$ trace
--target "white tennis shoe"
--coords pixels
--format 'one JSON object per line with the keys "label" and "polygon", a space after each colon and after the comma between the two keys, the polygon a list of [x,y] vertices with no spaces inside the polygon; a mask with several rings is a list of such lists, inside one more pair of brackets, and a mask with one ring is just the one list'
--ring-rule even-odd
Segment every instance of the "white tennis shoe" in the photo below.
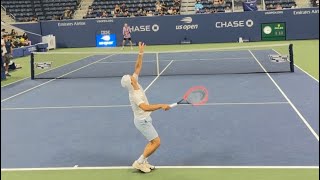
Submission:
{"label": "white tennis shoe", "polygon": [[145,173],[147,173],[151,172],[151,169],[148,167],[147,166],[145,163],[139,164],[136,160],[132,165],[132,167]]}
{"label": "white tennis shoe", "polygon": [[148,169],[149,167],[150,170],[154,170],[155,168],[155,166],[148,163],[150,162],[146,161],[144,163]]}

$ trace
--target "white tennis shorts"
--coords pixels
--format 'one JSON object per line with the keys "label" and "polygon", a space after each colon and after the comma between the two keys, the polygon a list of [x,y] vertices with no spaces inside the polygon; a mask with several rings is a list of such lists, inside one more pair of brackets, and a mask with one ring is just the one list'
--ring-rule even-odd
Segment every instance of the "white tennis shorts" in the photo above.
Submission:
{"label": "white tennis shorts", "polygon": [[150,116],[144,119],[136,119],[135,118],[134,123],[136,127],[145,137],[148,141],[150,141],[158,137],[158,133],[157,132],[152,124],[152,119]]}

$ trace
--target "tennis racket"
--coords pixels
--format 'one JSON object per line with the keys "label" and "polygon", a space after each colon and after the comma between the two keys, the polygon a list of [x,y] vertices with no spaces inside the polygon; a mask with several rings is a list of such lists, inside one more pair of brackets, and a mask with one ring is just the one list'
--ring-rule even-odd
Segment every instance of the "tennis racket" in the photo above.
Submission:
{"label": "tennis racket", "polygon": [[181,104],[190,104],[194,106],[197,106],[205,104],[208,100],[208,92],[206,88],[202,86],[196,86],[192,87],[184,94],[183,99],[182,99],[176,103],[171,104],[170,106],[171,108]]}

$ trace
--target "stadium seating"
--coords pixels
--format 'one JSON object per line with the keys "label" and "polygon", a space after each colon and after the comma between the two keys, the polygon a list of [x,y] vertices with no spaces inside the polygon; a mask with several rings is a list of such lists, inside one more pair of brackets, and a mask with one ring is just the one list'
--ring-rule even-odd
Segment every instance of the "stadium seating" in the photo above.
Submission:
{"label": "stadium seating", "polygon": [[279,5],[284,9],[286,9],[291,8],[296,6],[296,2],[293,0],[265,0],[266,10],[272,10],[276,9],[276,6]]}
{"label": "stadium seating", "polygon": [[203,0],[201,2],[202,6],[203,4],[203,9],[209,9],[210,11],[217,12],[225,12],[225,10],[228,6],[231,10],[232,8],[232,4],[231,0],[225,1],[225,4],[215,5],[211,2],[213,1]]}
{"label": "stadium seating", "polygon": [[[24,21],[28,21],[35,20],[35,18],[39,20],[51,20],[57,17],[65,19],[72,18],[72,16],[74,12],[80,4],[80,0],[13,0],[1,0],[1,5],[5,7],[8,13],[12,14],[15,18],[15,20],[19,22]],[[63,17],[63,15],[66,9],[69,9],[71,13],[69,17]]]}
{"label": "stadium seating", "polygon": [[[113,17],[112,13],[114,9],[117,4],[120,6],[124,3],[126,6],[128,10],[129,14],[134,14],[138,11],[139,7],[139,4],[141,4],[143,9],[147,11],[150,11],[155,12],[156,9],[155,4],[157,0],[109,0],[108,1],[104,0],[94,0],[93,4],[91,5],[92,9],[93,9],[91,14],[84,17],[82,18],[94,18],[96,17],[100,10],[104,10],[108,13],[108,17]],[[165,3],[167,8],[174,7],[174,0],[162,0],[160,1]]]}
{"label": "stadium seating", "polygon": [[310,0],[310,2],[313,8],[314,7],[319,7],[319,0]]}

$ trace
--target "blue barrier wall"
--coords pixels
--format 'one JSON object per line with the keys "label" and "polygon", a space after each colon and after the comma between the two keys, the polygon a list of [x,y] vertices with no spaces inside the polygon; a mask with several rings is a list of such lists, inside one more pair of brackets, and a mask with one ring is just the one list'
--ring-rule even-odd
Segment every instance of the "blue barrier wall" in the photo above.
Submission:
{"label": "blue barrier wall", "polygon": [[[253,41],[261,41],[261,23],[286,22],[286,40],[307,39],[319,39],[319,8],[307,8],[303,9],[293,9],[273,11],[240,12],[236,13],[228,13],[206,14],[182,16],[169,16],[122,18],[99,19],[79,20],[57,21],[50,21],[31,24],[27,27],[25,23],[23,29],[30,30],[39,27],[42,35],[52,34],[56,36],[57,47],[82,47],[95,46],[95,35],[104,32],[112,33],[117,35],[117,44],[120,44],[122,40],[122,28],[124,23],[128,23],[132,28],[133,32],[132,35],[133,41],[143,41],[149,44],[179,44],[185,37],[195,43],[226,42],[236,42],[239,37]],[[22,28],[20,24],[15,25]]]}
{"label": "blue barrier wall", "polygon": [[12,56],[13,54],[13,58],[16,58],[25,56],[29,55],[33,52],[37,50],[36,45],[30,45],[32,46],[27,46],[18,48],[14,48],[13,51]]}

